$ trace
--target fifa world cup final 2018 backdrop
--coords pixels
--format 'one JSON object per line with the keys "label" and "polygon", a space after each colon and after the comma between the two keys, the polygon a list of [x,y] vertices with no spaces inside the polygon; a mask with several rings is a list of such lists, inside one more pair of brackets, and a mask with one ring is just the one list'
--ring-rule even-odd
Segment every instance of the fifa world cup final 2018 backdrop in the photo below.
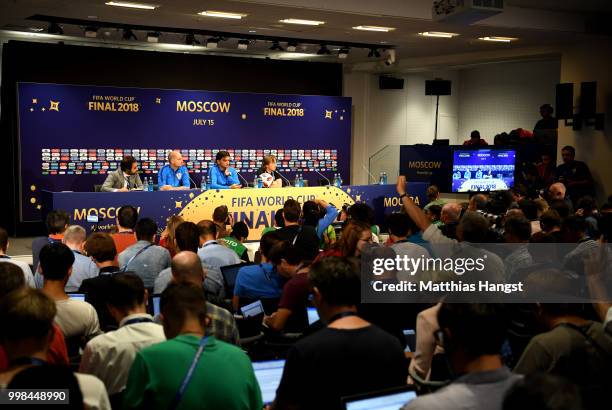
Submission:
{"label": "fifa world cup final 2018 backdrop", "polygon": [[115,170],[124,156],[131,155],[138,159],[141,177],[151,177],[157,184],[157,172],[167,161],[167,153],[175,148],[181,151],[194,183],[199,184],[214,161],[216,151],[225,150],[230,152],[233,166],[251,183],[264,155],[276,155],[278,170],[291,180],[298,172],[313,185],[317,185],[319,177],[315,170],[332,179],[334,173],[340,172],[346,185],[349,181],[351,122],[351,98],[341,97],[212,92],[204,91],[106,87],[27,83],[18,83],[20,156],[21,221],[40,220],[40,191],[92,191],[95,184],[102,184],[107,174]]}

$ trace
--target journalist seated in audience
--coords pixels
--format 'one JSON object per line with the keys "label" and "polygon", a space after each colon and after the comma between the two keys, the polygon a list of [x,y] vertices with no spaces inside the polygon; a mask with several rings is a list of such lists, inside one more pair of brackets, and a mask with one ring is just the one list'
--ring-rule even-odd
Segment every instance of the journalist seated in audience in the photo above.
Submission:
{"label": "journalist seated in audience", "polygon": [[162,326],[153,322],[153,317],[146,313],[146,307],[148,294],[141,279],[133,273],[125,273],[111,276],[108,286],[108,308],[119,328],[91,339],[87,344],[84,350],[79,367],[80,372],[94,375],[104,382],[109,395],[113,395],[122,392],[126,384],[129,370],[137,352],[150,345],[164,341],[165,337]]}
{"label": "journalist seated in audience", "polygon": [[[188,283],[202,288],[207,274],[196,254],[190,251],[182,251],[173,258],[171,283]],[[238,344],[239,340],[239,336],[236,322],[233,315],[226,309],[207,300],[208,323],[207,332],[215,337],[228,343]]]}
{"label": "journalist seated in audience", "polygon": [[75,337],[88,339],[101,333],[98,316],[94,307],[87,302],[69,298],[64,289],[70,275],[75,258],[71,250],[65,245],[61,243],[55,243],[44,246],[40,253],[40,268],[44,281],[42,291],[56,303],[57,311],[55,318],[55,322],[60,328],[67,339]]}
{"label": "journalist seated in audience", "polygon": [[164,248],[155,244],[155,238],[157,231],[157,224],[152,220],[148,218],[143,218],[138,221],[135,228],[136,236],[138,241],[120,253],[118,257],[119,265],[123,270],[129,270],[134,272],[140,276],[144,283],[146,288],[153,288],[155,280],[161,271],[169,267],[171,259],[170,253]]}
{"label": "journalist seated in audience", "polygon": [[264,323],[270,328],[275,331],[281,331],[302,333],[308,326],[307,309],[309,293],[310,295],[309,286],[308,273],[310,268],[308,263],[301,260],[301,254],[296,247],[288,242],[284,241],[277,244],[271,249],[269,257],[271,262],[275,267],[278,274],[288,280],[283,287],[282,292],[277,311],[264,318]]}
{"label": "journalist seated in audience", "polygon": [[[39,290],[22,287],[7,295],[0,300],[0,327],[2,331],[2,344],[6,350],[10,368],[0,374],[0,386],[14,388],[46,389],[53,388],[75,391],[74,379],[70,380],[64,377],[67,367],[47,363],[48,354],[54,331],[53,321],[57,311],[54,301]],[[110,409],[109,398],[104,384],[94,376],[79,373],[75,373],[79,390],[83,393],[70,396],[71,402],[82,400],[80,408],[103,409]],[[28,374],[30,370],[36,368],[42,368],[46,373],[47,379],[34,384]],[[45,253],[44,249],[41,252],[41,259]]]}
{"label": "journalist seated in audience", "polygon": [[407,368],[402,346],[396,338],[358,316],[356,305],[360,303],[360,279],[357,266],[344,258],[331,257],[313,264],[308,275],[314,296],[313,300],[321,319],[328,326],[294,344],[288,353],[281,381],[272,408],[277,409],[342,409],[340,398],[352,395],[394,387],[406,384]]}
{"label": "journalist seated in audience", "polygon": [[166,409],[170,408],[199,409],[250,410],[263,408],[260,389],[250,360],[240,348],[219,340],[206,332],[208,319],[206,300],[200,286],[180,283],[170,285],[162,294],[160,304],[162,322],[167,341],[143,349],[138,352],[132,365],[124,394],[123,409]]}
{"label": "journalist seated in audience", "polygon": [[[24,288],[26,284],[20,269],[17,265],[8,264],[0,264],[0,302],[10,293]],[[61,329],[53,322],[53,335],[47,352],[46,361],[51,364],[68,365],[69,362],[65,340]],[[5,349],[2,343],[0,343],[0,373],[8,369],[9,363]]]}
{"label": "journalist seated in audience", "polygon": [[9,246],[9,239],[8,232],[4,228],[0,227],[0,264],[9,263],[14,265],[18,267],[21,271],[23,275],[26,284],[31,287],[35,287],[35,283],[33,274],[31,269],[29,265],[25,262],[12,258],[6,254],[8,250]]}
{"label": "journalist seated in audience", "polygon": [[285,280],[280,276],[268,259],[271,250],[274,245],[281,240],[277,231],[264,234],[260,241],[261,263],[256,265],[247,266],[240,268],[236,277],[234,291],[234,295],[232,301],[233,309],[238,310],[241,306],[241,298],[251,300],[264,299],[274,299],[280,297]]}
{"label": "journalist seated in audience", "polygon": [[506,392],[521,376],[512,374],[508,368],[504,366],[500,353],[506,336],[506,326],[500,304],[478,304],[442,303],[438,312],[439,330],[435,332],[436,339],[443,348],[452,372],[455,377],[450,384],[432,393],[421,396],[405,405],[405,410],[449,409],[456,408],[479,410],[501,409],[502,402]]}

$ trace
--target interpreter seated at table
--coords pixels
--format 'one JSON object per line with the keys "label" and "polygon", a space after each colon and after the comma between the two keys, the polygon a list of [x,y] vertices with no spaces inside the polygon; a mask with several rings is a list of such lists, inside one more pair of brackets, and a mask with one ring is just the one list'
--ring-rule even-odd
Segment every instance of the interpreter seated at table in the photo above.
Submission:
{"label": "interpreter seated at table", "polygon": [[242,188],[236,170],[232,167],[229,166],[230,160],[230,154],[226,151],[219,151],[216,155],[216,164],[210,168],[211,185],[210,189],[237,189]]}
{"label": "interpreter seated at table", "polygon": [[135,158],[132,156],[125,156],[122,160],[118,169],[108,174],[101,188],[101,192],[127,192],[131,190],[143,190],[143,184],[138,173],[138,165]]}
{"label": "interpreter seated at table", "polygon": [[277,169],[276,158],[274,155],[268,155],[263,157],[262,167],[260,167],[256,174],[262,179],[263,187],[268,188],[272,187],[273,188],[282,187],[282,178],[280,174],[275,170]]}
{"label": "interpreter seated at table", "polygon": [[177,149],[168,153],[168,164],[164,165],[158,172],[158,182],[159,190],[163,191],[170,190],[182,190],[190,188],[190,181],[187,168],[184,164],[184,161],[182,155]]}

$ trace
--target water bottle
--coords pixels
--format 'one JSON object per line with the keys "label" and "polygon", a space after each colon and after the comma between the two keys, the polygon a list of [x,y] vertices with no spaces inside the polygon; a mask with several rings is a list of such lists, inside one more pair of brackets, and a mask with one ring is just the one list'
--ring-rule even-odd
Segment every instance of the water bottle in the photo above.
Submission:
{"label": "water bottle", "polygon": [[259,179],[257,175],[255,175],[254,178],[253,184],[253,188],[259,188],[259,183],[258,179]]}
{"label": "water bottle", "polygon": [[300,183],[299,174],[296,174],[294,182],[294,187],[299,187],[300,185]]}
{"label": "water bottle", "polygon": [[257,177],[257,187],[259,188],[263,188],[263,178],[259,177]]}
{"label": "water bottle", "polygon": [[342,181],[343,183],[341,176],[340,172],[339,174],[338,172],[337,181],[337,186],[339,189],[342,185]]}
{"label": "water bottle", "polygon": [[303,174],[300,173],[299,175],[300,181],[300,187],[304,187],[305,186],[304,183]]}
{"label": "water bottle", "polygon": [[210,174],[209,173],[206,177],[206,185],[207,189],[211,189],[212,181]]}
{"label": "water bottle", "polygon": [[201,181],[201,191],[203,191],[203,192],[207,190],[207,181],[206,183],[207,178],[206,176],[202,176]]}
{"label": "water bottle", "polygon": [[388,177],[386,172],[383,172],[383,184],[386,184],[384,185],[388,184]]}
{"label": "water bottle", "polygon": [[149,191],[149,186],[148,177],[145,177],[143,185],[143,191]]}
{"label": "water bottle", "polygon": [[386,184],[384,182],[384,173],[382,172],[380,172],[379,177],[379,185],[382,185]]}
{"label": "water bottle", "polygon": [[149,179],[149,185],[148,190],[151,192],[155,191],[154,190],[154,186],[153,179],[151,176]]}
{"label": "water bottle", "polygon": [[338,180],[337,175],[339,174],[335,173],[333,177],[332,184],[332,186],[335,186],[333,187],[337,186],[337,178]]}

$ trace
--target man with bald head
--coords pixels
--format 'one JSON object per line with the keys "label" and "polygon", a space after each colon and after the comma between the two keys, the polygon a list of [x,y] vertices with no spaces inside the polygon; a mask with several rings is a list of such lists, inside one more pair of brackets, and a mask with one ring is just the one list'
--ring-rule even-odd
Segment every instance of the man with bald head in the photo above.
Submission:
{"label": "man with bald head", "polygon": [[161,168],[158,173],[158,184],[159,190],[175,190],[190,189],[190,181],[187,168],[184,164],[183,157],[180,151],[174,150],[168,154],[168,163]]}
{"label": "man with bald head", "polygon": [[444,235],[450,238],[457,239],[456,231],[458,222],[460,218],[462,209],[461,205],[458,203],[447,203],[442,207],[440,220],[443,224],[439,227]]}
{"label": "man with bald head", "polygon": [[[206,277],[206,272],[203,268],[201,261],[197,254],[191,251],[181,251],[173,258],[171,266],[172,277],[171,282],[192,284],[202,288]],[[232,314],[227,310],[207,301],[207,313],[210,319],[207,330],[207,334],[212,334],[218,339],[234,344],[238,344],[239,336],[235,320]]]}

